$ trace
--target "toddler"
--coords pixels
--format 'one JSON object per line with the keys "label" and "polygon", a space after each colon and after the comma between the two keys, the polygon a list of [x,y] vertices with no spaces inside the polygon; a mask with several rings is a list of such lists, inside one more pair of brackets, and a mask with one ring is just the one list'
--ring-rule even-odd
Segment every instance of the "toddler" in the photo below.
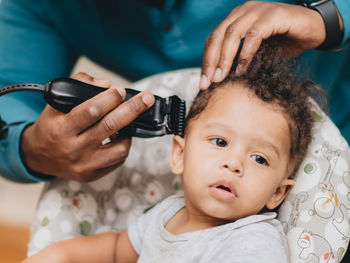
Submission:
{"label": "toddler", "polygon": [[24,261],[25,263],[36,262],[118,262],[179,262],[183,263],[194,262],[274,262],[279,263],[288,262],[288,247],[281,225],[277,219],[275,212],[268,212],[278,207],[294,185],[293,178],[305,154],[311,138],[312,119],[306,87],[293,76],[283,59],[279,49],[262,45],[246,74],[238,76],[233,73],[222,82],[214,84],[207,90],[198,93],[187,117],[184,139],[175,135],[170,160],[170,164],[173,174],[183,174],[184,194],[169,197],[142,216],[121,233],[106,233],[63,241],[52,245]]}

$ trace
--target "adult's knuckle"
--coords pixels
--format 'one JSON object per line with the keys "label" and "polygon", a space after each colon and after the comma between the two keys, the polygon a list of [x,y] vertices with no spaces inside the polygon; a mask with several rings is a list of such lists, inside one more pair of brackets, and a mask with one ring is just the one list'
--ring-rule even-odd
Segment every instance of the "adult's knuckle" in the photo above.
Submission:
{"label": "adult's knuckle", "polygon": [[52,130],[51,131],[48,137],[48,141],[51,143],[57,142],[60,138],[60,135],[58,131],[54,129]]}
{"label": "adult's knuckle", "polygon": [[76,161],[74,157],[75,157],[74,151],[72,151],[70,146],[66,145],[68,146],[61,147],[61,149],[59,149],[58,154],[60,154],[60,157],[63,158],[64,158],[64,160],[68,161],[69,164],[75,163],[75,161]]}
{"label": "adult's knuckle", "polygon": [[116,131],[117,131],[117,126],[115,122],[112,118],[113,117],[107,116],[106,117],[102,119],[102,121],[103,129],[108,133],[112,133]]}
{"label": "adult's knuckle", "polygon": [[237,29],[237,27],[235,23],[232,23],[228,25],[225,31],[225,35],[227,36],[228,35],[234,35],[232,34],[236,33]]}
{"label": "adult's knuckle", "polygon": [[242,56],[239,60],[238,63],[243,66],[249,65],[248,64],[248,60],[249,62],[248,58],[248,54],[242,54]]}
{"label": "adult's knuckle", "polygon": [[207,40],[209,41],[213,41],[217,39],[219,37],[219,33],[218,30],[213,30],[209,35]]}
{"label": "adult's knuckle", "polygon": [[95,120],[99,119],[102,113],[100,107],[93,103],[92,104],[84,108],[82,114],[84,115],[82,116],[84,119]]}
{"label": "adult's knuckle", "polygon": [[142,113],[145,107],[146,106],[142,103],[140,98],[135,98],[128,101],[128,106],[130,111],[137,114],[137,115],[141,113],[141,111]]}
{"label": "adult's knuckle", "polygon": [[129,153],[129,147],[125,144],[121,144],[118,150],[118,153],[117,153],[119,161],[123,161],[128,157]]}
{"label": "adult's knuckle", "polygon": [[255,38],[259,37],[260,33],[260,31],[258,27],[251,27],[251,29],[250,27],[246,33],[246,38]]}
{"label": "adult's knuckle", "polygon": [[212,63],[210,63],[210,61],[208,59],[204,59],[202,63],[202,67],[206,69],[208,69],[211,65],[212,67]]}
{"label": "adult's knuckle", "polygon": [[72,173],[74,174],[78,181],[83,182],[88,182],[92,181],[93,175],[94,177],[94,173],[84,165],[78,164],[72,168]]}
{"label": "adult's knuckle", "polygon": [[48,137],[47,137],[50,143],[54,144],[61,140],[62,136],[60,125],[57,123],[53,123],[50,129],[50,132],[48,133]]}
{"label": "adult's knuckle", "polygon": [[242,49],[239,55],[238,63],[244,65],[248,63],[248,59],[250,54],[248,53],[246,49]]}
{"label": "adult's knuckle", "polygon": [[70,169],[71,173],[75,175],[76,178],[81,178],[85,171],[84,167],[82,165],[78,164],[74,164],[72,165],[71,165]]}
{"label": "adult's knuckle", "polygon": [[118,103],[120,103],[122,100],[123,99],[122,96],[116,88],[111,88],[108,90],[111,96],[113,96],[113,99]]}
{"label": "adult's knuckle", "polygon": [[217,30],[215,30],[211,32],[205,42],[205,46],[207,47],[208,46],[219,38],[219,34]]}
{"label": "adult's knuckle", "polygon": [[75,150],[75,148],[74,147],[70,148],[67,147],[63,152],[64,155],[67,156],[68,159],[71,164],[76,165],[78,162],[79,164],[80,158],[81,160],[81,155],[79,151]]}

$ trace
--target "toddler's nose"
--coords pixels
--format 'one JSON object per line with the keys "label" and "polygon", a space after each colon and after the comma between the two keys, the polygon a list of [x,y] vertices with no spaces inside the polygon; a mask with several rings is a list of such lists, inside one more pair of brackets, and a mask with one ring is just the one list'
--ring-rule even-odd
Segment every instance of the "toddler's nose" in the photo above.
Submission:
{"label": "toddler's nose", "polygon": [[230,159],[222,162],[221,167],[223,169],[224,169],[230,173],[231,173],[240,177],[243,175],[243,166],[239,160]]}

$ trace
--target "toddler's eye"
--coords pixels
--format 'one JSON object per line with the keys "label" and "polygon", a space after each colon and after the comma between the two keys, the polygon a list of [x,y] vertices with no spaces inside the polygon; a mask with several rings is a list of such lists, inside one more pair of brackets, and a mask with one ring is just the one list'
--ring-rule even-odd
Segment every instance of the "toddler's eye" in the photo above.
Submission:
{"label": "toddler's eye", "polygon": [[268,165],[268,164],[267,160],[263,157],[259,155],[252,155],[251,158],[258,163],[264,165]]}
{"label": "toddler's eye", "polygon": [[216,146],[220,147],[224,147],[228,144],[227,143],[224,139],[220,138],[214,138],[210,140],[212,143],[213,144]]}

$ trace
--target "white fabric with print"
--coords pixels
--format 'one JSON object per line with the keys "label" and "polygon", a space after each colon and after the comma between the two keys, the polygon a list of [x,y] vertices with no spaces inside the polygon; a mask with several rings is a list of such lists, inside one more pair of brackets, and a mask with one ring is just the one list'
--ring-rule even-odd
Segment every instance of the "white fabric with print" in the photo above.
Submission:
{"label": "white fabric with print", "polygon": [[[28,254],[32,255],[52,243],[77,236],[112,231],[120,231],[146,211],[164,198],[181,191],[181,178],[171,174],[168,163],[172,139],[171,135],[157,138],[145,139],[134,138],[128,159],[121,167],[95,182],[85,184],[72,181],[57,179],[46,184],[39,202],[32,228]],[[292,263],[321,262],[339,262],[346,250],[349,240],[350,194],[350,153],[348,145],[335,126],[315,104],[313,110],[315,121],[313,132],[313,139],[307,155],[296,176],[296,185],[286,199],[280,210],[279,218],[287,235]],[[197,92],[200,74],[200,68],[180,70],[156,75],[134,83],[131,88],[147,90],[159,96],[166,97],[176,94],[187,101],[188,108]]]}

